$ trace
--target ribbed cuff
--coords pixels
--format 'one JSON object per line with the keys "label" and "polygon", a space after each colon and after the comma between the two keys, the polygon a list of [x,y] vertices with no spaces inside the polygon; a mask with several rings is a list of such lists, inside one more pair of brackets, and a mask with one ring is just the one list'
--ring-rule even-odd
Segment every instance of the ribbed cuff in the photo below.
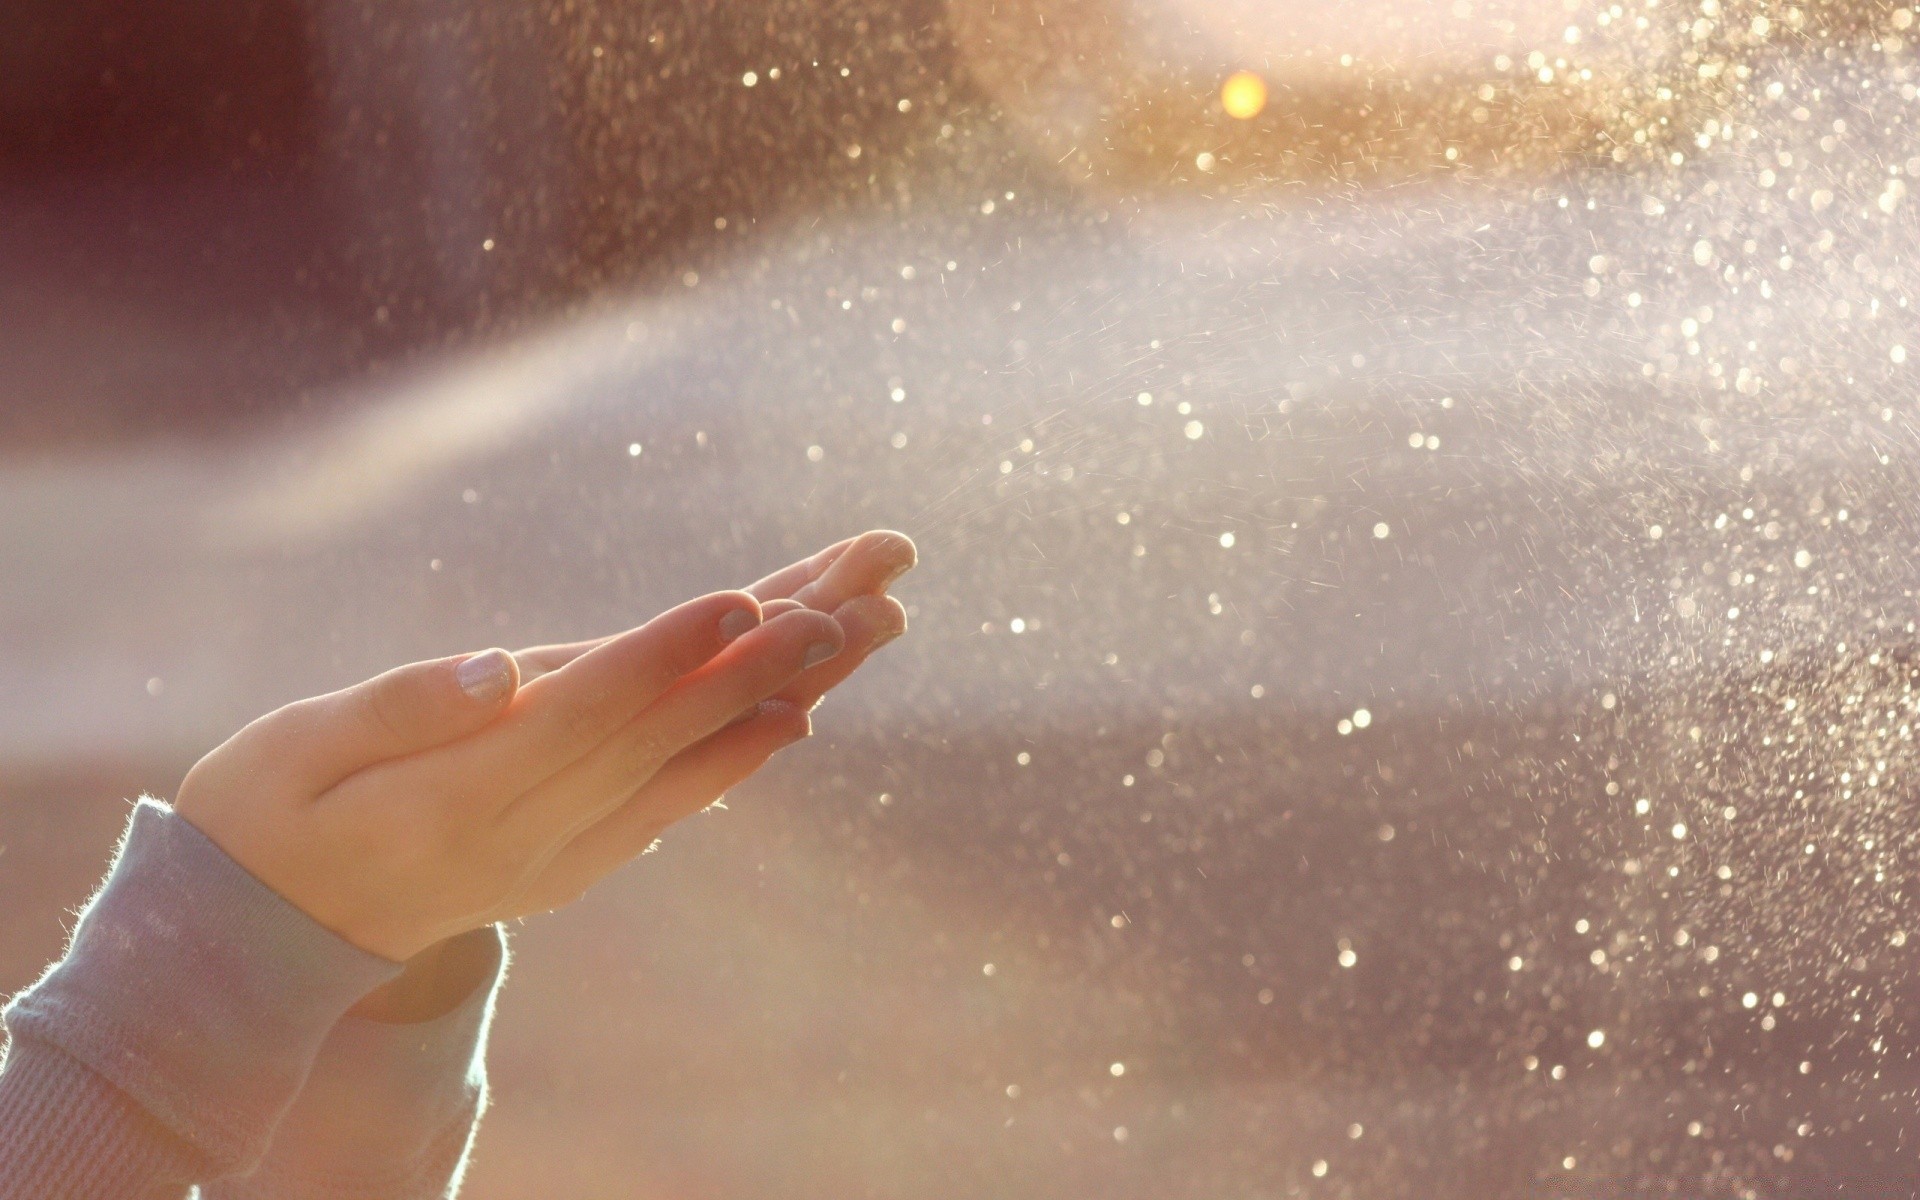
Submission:
{"label": "ribbed cuff", "polygon": [[15,1036],[8,1048],[0,1075],[0,1195],[68,1200],[118,1200],[151,1193],[157,1185],[170,1183],[183,1187],[203,1166],[195,1153],[119,1090],[60,1050],[29,1038]]}
{"label": "ribbed cuff", "polygon": [[279,1120],[301,1087],[323,1041],[349,1007],[374,988],[399,974],[402,966],[361,950],[326,929],[244,870],[188,822],[157,801],[144,800],[136,807],[108,880],[82,915],[66,957],[10,1006],[4,1016],[15,1038],[53,1046],[114,1085],[210,1161],[219,1173],[243,1172],[259,1162]]}
{"label": "ribbed cuff", "polygon": [[484,1054],[494,1003],[508,961],[503,931],[493,927],[466,934],[492,956],[482,980],[456,1009],[427,1022],[389,1024],[348,1016],[335,1027],[321,1049],[300,1096],[279,1126],[266,1160],[252,1175],[209,1193],[211,1200],[271,1197],[277,1200],[418,1200],[449,1194],[486,1101]]}

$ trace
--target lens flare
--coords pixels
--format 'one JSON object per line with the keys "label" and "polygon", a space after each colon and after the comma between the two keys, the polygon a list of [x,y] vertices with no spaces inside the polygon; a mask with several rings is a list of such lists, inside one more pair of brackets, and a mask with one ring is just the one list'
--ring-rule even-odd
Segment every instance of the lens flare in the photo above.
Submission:
{"label": "lens flare", "polygon": [[1235,119],[1246,120],[1255,117],[1265,108],[1268,97],[1267,85],[1259,75],[1247,70],[1241,70],[1228,77],[1221,88],[1221,102],[1227,114]]}

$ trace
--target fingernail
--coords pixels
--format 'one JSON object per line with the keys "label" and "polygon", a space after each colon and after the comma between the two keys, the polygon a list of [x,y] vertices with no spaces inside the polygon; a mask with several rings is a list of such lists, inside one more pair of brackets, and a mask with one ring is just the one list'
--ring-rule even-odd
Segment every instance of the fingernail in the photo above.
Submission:
{"label": "fingernail", "polygon": [[807,649],[803,661],[803,669],[809,669],[833,658],[840,652],[840,647],[830,642],[816,642]]}
{"label": "fingernail", "polygon": [[759,616],[749,609],[735,609],[721,618],[718,625],[718,631],[723,643],[729,643],[755,628],[761,623]]}
{"label": "fingernail", "polygon": [[899,638],[906,632],[905,628],[885,628],[878,633],[871,644],[871,648],[876,650]]}
{"label": "fingernail", "polygon": [[475,702],[485,703],[497,700],[513,686],[514,665],[511,656],[505,650],[494,648],[474,655],[459,663],[456,668],[456,680],[463,692]]}

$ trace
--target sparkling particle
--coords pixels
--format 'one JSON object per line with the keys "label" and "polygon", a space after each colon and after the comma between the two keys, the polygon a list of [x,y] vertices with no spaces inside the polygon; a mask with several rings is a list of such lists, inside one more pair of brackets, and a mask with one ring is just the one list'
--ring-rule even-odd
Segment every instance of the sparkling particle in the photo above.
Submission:
{"label": "sparkling particle", "polygon": [[1391,531],[1389,525],[1385,522],[1379,522],[1374,525],[1372,529],[1373,538],[1383,540],[1389,537]]}
{"label": "sparkling particle", "polygon": [[1184,434],[1188,440],[1197,440],[1202,437],[1205,431],[1203,423],[1195,419],[1186,423],[1184,427]]}
{"label": "sparkling particle", "polygon": [[1235,544],[1236,540],[1235,535],[1231,532],[1225,532],[1219,535],[1219,544],[1224,548],[1232,548]]}
{"label": "sparkling particle", "polygon": [[1587,1035],[1587,1043],[1590,1048],[1596,1049],[1601,1048],[1604,1044],[1607,1036],[1603,1030],[1595,1029]]}
{"label": "sparkling particle", "polygon": [[744,86],[748,88],[752,88],[756,86],[759,81],[759,76],[757,72],[750,70],[743,74],[741,81]]}
{"label": "sparkling particle", "polygon": [[1110,1065],[1109,1070],[1110,1074],[1115,1077],[1120,1077],[1124,1075],[1126,1071],[1124,1063],[1120,1062],[1115,1062]]}
{"label": "sparkling particle", "polygon": [[630,457],[639,458],[643,451],[642,443],[634,442],[629,444],[627,451]]}

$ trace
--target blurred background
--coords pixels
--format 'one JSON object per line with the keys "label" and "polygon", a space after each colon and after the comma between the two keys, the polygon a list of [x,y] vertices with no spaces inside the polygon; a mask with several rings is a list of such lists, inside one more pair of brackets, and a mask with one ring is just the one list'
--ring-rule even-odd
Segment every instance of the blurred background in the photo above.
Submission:
{"label": "blurred background", "polygon": [[724,6],[629,0],[246,0],[198,10],[136,0],[15,0],[0,23],[0,990],[23,986],[58,949],[136,794],[169,795],[193,760],[255,714],[411,658],[608,631],[876,524],[912,532],[924,561],[903,589],[915,628],[821,710],[817,737],[574,907],[524,926],[494,1040],[495,1100],[464,1195],[643,1197],[1913,1196],[1914,1013],[1916,488],[1913,10],[1872,0],[1332,0],[786,0]]}

